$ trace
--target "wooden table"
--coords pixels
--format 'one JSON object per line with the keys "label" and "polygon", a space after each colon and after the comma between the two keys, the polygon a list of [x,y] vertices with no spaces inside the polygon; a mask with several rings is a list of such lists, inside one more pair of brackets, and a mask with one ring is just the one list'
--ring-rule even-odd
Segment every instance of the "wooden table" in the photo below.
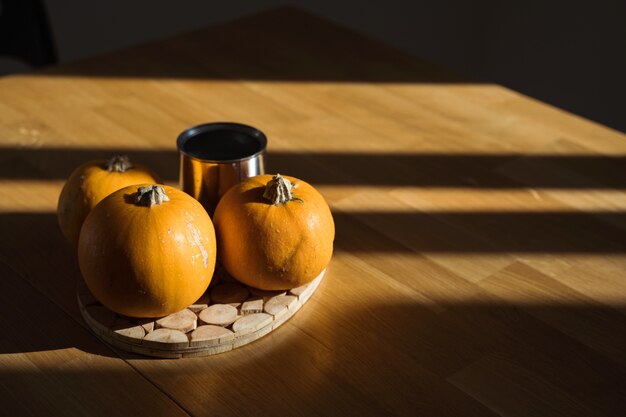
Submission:
{"label": "wooden table", "polygon": [[[236,22],[77,63],[0,79],[0,247],[0,405],[3,415],[88,416],[383,415],[622,416],[626,414],[626,136],[493,84],[472,82],[293,9],[279,9]],[[78,271],[75,253],[64,241],[56,225],[56,200],[66,177],[80,162],[122,151],[152,167],[170,183],[177,183],[178,165],[174,139],[185,127],[216,120],[242,121],[260,128],[269,136],[269,171],[297,176],[317,186],[332,207],[337,226],[336,251],[327,277],[309,303],[280,329],[251,344],[225,354],[195,359],[155,360],[110,349],[89,332],[78,311],[75,290]]]}

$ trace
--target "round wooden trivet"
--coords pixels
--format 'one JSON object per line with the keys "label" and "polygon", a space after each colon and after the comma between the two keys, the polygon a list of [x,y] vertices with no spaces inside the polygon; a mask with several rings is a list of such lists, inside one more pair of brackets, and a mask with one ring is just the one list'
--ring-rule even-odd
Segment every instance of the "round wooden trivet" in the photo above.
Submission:
{"label": "round wooden trivet", "polygon": [[115,347],[131,352],[151,356],[166,358],[174,358],[204,356],[225,352],[249,343],[271,332],[296,313],[316,290],[324,275],[325,270],[309,284],[287,291],[260,291],[238,283],[221,268],[214,276],[211,286],[198,301],[185,309],[165,317],[150,319],[137,319],[119,315],[107,309],[92,295],[83,281],[78,282],[77,296],[81,314],[90,328],[99,338]]}

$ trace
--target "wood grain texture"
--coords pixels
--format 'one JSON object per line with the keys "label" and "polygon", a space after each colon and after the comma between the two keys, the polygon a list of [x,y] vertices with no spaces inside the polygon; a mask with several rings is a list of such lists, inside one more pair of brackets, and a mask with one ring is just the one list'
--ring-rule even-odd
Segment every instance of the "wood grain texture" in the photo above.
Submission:
{"label": "wood grain texture", "polygon": [[[279,9],[242,20],[64,66],[0,79],[0,266],[2,270],[0,316],[5,336],[0,341],[0,406],[9,415],[323,415],[489,416],[568,415],[621,416],[626,415],[626,377],[623,335],[626,324],[626,136],[497,85],[473,82],[294,9]],[[66,246],[56,224],[56,201],[64,181],[78,164],[124,150],[136,161],[152,167],[167,183],[176,184],[179,170],[174,138],[189,125],[220,120],[244,122],[263,130],[269,138],[267,170],[298,177],[316,186],[331,205],[337,228],[334,258],[318,294],[295,317],[258,341],[220,356],[178,360],[155,360],[105,347],[87,332],[74,297],[78,272],[73,248]],[[290,294],[307,298],[311,292],[296,290]],[[153,321],[142,326],[147,333],[155,330]],[[205,299],[193,312],[207,308]]]}

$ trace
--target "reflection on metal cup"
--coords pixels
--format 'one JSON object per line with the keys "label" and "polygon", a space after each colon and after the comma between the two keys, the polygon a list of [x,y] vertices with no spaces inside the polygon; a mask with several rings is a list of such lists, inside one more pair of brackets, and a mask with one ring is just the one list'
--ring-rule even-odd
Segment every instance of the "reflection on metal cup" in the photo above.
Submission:
{"label": "reflection on metal cup", "polygon": [[199,125],[186,130],[180,134],[177,140],[177,145],[180,155],[180,183],[182,190],[189,194],[200,202],[211,216],[219,200],[230,187],[252,176],[264,174],[264,156],[268,138],[256,128],[242,124],[225,122],[219,122]]}

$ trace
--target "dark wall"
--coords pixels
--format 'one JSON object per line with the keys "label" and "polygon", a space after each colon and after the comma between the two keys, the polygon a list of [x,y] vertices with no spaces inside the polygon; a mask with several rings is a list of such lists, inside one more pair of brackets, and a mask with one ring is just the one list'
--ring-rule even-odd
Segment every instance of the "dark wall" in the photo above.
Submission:
{"label": "dark wall", "polygon": [[318,1],[315,5],[309,4],[307,8],[377,38],[388,42],[421,57],[425,57],[480,80],[499,83],[562,108],[626,132],[626,0],[571,1],[557,0],[532,0],[520,1],[484,0],[464,1],[460,0],[412,1],[389,0],[383,2],[347,2]]}

